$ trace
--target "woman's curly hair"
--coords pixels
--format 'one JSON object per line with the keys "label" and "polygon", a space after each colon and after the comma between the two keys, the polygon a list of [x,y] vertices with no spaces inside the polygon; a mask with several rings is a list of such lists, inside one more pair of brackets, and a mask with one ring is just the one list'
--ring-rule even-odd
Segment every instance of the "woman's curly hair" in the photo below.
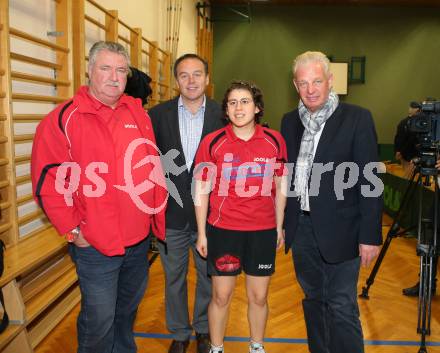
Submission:
{"label": "woman's curly hair", "polygon": [[264,113],[264,106],[263,95],[260,89],[254,84],[248,81],[234,80],[227,89],[224,96],[222,103],[222,108],[225,120],[229,120],[227,116],[227,110],[229,95],[232,91],[238,89],[242,90],[246,90],[251,93],[252,98],[255,105],[259,108],[259,112],[255,114],[255,122],[259,124],[260,120]]}

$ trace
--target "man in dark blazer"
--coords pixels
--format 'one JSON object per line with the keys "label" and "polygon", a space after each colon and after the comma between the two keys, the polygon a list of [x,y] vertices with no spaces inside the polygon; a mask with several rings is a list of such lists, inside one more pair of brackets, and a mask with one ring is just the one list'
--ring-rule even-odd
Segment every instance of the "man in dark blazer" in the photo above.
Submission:
{"label": "man in dark blazer", "polygon": [[[169,171],[168,178],[170,196],[166,213],[166,244],[159,243],[160,255],[166,278],[165,296],[166,300],[166,317],[167,327],[174,337],[168,353],[182,353],[186,352],[193,329],[196,333],[198,353],[208,353],[210,348],[207,312],[211,296],[211,282],[207,275],[206,261],[196,252],[197,228],[194,207],[191,191],[194,158],[199,144],[205,135],[224,126],[220,105],[205,96],[205,89],[209,82],[208,65],[203,59],[194,54],[186,54],[177,59],[174,66],[174,75],[180,91],[180,96],[156,106],[149,111],[159,149],[163,155],[176,153],[174,169],[167,166],[169,160],[163,160],[164,169]],[[189,249],[192,250],[197,273],[197,281],[192,324],[190,323],[188,309],[187,275],[189,260]]]}
{"label": "man in dark blazer", "polygon": [[299,108],[284,115],[280,132],[286,140],[289,162],[294,164],[290,192],[296,196],[288,198],[285,216],[285,234],[286,254],[291,247],[297,279],[304,292],[303,307],[310,353],[364,352],[362,331],[357,300],[357,284],[360,265],[368,266],[377,255],[382,240],[381,223],[383,183],[376,176],[378,164],[370,164],[378,161],[376,133],[370,112],[360,107],[339,102],[338,96],[332,91],[332,78],[327,57],[319,52],[307,52],[298,56],[293,64],[294,84],[300,96]]}

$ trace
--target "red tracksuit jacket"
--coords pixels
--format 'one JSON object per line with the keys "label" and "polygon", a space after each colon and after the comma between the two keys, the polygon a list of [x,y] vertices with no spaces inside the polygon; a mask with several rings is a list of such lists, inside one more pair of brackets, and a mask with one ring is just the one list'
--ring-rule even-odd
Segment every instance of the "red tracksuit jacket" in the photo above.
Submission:
{"label": "red tracksuit jacket", "polygon": [[[165,180],[160,163],[158,151],[155,147],[155,139],[150,119],[141,105],[140,100],[124,95],[119,99],[118,106],[124,114],[130,114],[134,124],[129,124],[129,128],[139,129],[141,138],[149,140],[140,147],[150,159],[147,163],[138,167],[129,164],[130,170],[141,168],[142,174],[145,170],[146,191],[135,194],[136,202],[146,206],[148,211],[144,210],[145,216],[139,224],[135,237],[129,238],[130,244],[121,235],[127,225],[136,230],[137,224],[133,226],[132,220],[119,216],[121,208],[125,207],[117,193],[125,192],[117,189],[113,185],[119,185],[115,174],[118,167],[114,140],[101,115],[109,109],[102,109],[101,104],[88,94],[88,87],[82,86],[72,100],[62,104],[44,118],[37,128],[33,144],[31,170],[34,197],[50,221],[60,234],[64,234],[79,225],[86,240],[99,251],[108,256],[125,254],[125,246],[134,244],[147,237],[151,226],[153,233],[161,240],[165,240],[165,209],[168,195],[166,189]],[[133,180],[133,186],[140,185],[139,170],[136,170],[138,180]],[[65,162],[74,164],[74,168],[65,168]],[[131,197],[122,198],[123,202],[131,202]],[[97,163],[108,167],[104,168],[97,167]]]}

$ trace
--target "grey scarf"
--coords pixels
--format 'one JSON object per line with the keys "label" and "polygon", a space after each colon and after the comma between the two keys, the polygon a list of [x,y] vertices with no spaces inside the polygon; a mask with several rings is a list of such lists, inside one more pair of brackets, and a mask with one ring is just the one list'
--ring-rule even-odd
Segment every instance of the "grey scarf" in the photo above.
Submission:
{"label": "grey scarf", "polygon": [[319,132],[322,126],[337,108],[339,101],[338,95],[331,90],[327,101],[320,110],[312,114],[305,106],[301,100],[300,100],[298,108],[300,119],[305,129],[302,137],[299,154],[297,159],[294,183],[295,187],[295,192],[300,199],[301,207],[302,209],[306,208],[307,202],[306,198],[307,192],[308,182],[312,168],[314,156],[313,154],[314,148],[314,137],[317,132]]}

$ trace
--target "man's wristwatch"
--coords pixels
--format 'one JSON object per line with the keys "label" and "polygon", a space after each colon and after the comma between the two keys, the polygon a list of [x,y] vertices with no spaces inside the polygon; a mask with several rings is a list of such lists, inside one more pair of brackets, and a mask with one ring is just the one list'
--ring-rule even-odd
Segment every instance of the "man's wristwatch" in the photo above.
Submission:
{"label": "man's wristwatch", "polygon": [[65,234],[65,238],[67,242],[72,243],[78,238],[80,231],[80,229],[78,225],[77,227],[70,231]]}

